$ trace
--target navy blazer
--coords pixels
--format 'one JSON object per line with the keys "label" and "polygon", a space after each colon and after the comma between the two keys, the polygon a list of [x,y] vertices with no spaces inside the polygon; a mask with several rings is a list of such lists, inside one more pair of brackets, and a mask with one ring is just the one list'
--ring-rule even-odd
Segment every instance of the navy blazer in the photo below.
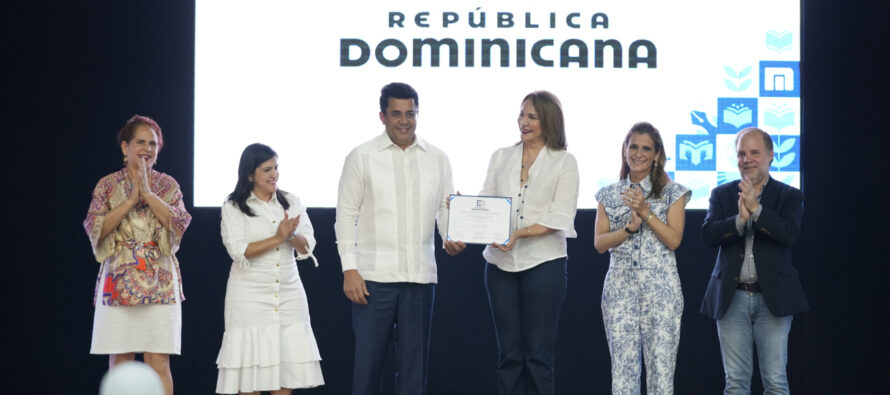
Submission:
{"label": "navy blazer", "polygon": [[[785,316],[808,310],[808,304],[800,284],[798,273],[792,264],[791,247],[797,240],[800,232],[803,207],[803,196],[800,190],[778,181],[770,177],[761,194],[760,202],[762,209],[759,218],[751,227],[755,233],[753,248],[755,266],[763,297],[771,314],[775,316]],[[702,226],[702,236],[706,245],[719,248],[717,259],[699,312],[714,319],[720,319],[725,314],[736,291],[745,251],[745,235],[739,235],[736,228],[736,218],[738,214],[738,180],[714,188],[711,193],[707,215]]]}

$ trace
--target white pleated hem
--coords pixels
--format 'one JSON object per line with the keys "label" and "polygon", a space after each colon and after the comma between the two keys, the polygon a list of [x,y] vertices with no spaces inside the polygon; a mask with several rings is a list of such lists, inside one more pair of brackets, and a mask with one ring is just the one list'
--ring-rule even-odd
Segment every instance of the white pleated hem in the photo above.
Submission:
{"label": "white pleated hem", "polygon": [[299,363],[283,363],[278,365],[263,367],[257,366],[237,368],[219,368],[216,392],[222,394],[235,394],[241,392],[272,391],[284,388],[295,389],[301,389],[317,387],[324,384],[323,377],[319,360]]}

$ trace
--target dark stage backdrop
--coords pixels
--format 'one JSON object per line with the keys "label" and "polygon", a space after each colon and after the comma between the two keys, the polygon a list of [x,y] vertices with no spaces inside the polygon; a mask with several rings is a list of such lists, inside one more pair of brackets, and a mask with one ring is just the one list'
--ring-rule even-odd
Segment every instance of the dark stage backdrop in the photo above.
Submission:
{"label": "dark stage backdrop", "polygon": [[[194,4],[186,1],[120,1],[3,6],[2,132],[3,168],[8,176],[3,191],[4,230],[2,240],[3,318],[2,393],[94,394],[108,363],[105,357],[88,355],[93,312],[92,297],[97,268],[81,224],[97,179],[120,168],[120,155],[113,134],[134,112],[153,116],[162,126],[166,143],[156,168],[176,177],[188,197],[192,196]],[[795,317],[790,340],[789,379],[795,393],[878,393],[888,369],[887,253],[887,212],[877,199],[887,181],[886,148],[886,79],[880,65],[888,50],[887,7],[866,9],[852,3],[803,1],[803,128],[802,151],[805,220],[794,254],[813,311]],[[431,394],[494,394],[496,347],[482,277],[483,263],[477,246],[456,257],[439,256],[440,281],[434,314],[429,382]],[[219,209],[188,207],[194,216],[179,253],[187,300],[183,305],[182,355],[171,358],[175,385],[179,394],[212,394],[216,378],[215,360],[223,332],[223,297],[230,263],[219,238]],[[556,380],[559,394],[598,394],[610,391],[609,359],[599,304],[609,256],[597,254],[592,246],[594,211],[580,211],[575,222],[581,238],[569,241],[569,285],[559,329]],[[327,385],[306,393],[345,394],[350,389],[353,344],[348,303],[341,291],[342,280],[333,235],[334,209],[310,209],[318,243],[319,269],[300,264]],[[697,312],[717,251],[705,248],[698,234],[705,212],[689,210],[683,244],[677,252],[685,304],[675,383],[677,394],[720,393],[723,375],[714,323]],[[282,174],[282,183],[298,194],[313,185],[293,185],[299,174]],[[310,109],[294,109],[294,123]],[[341,142],[331,135],[331,144],[356,144],[360,141]]]}

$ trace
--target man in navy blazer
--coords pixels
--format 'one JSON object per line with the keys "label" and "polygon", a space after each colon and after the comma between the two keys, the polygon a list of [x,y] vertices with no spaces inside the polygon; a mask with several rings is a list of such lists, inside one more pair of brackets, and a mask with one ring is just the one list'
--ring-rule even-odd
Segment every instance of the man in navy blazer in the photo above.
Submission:
{"label": "man in navy blazer", "polygon": [[702,304],[701,313],[716,320],[726,381],[725,394],[749,394],[753,367],[753,346],[757,348],[758,360],[765,393],[789,393],[786,373],[787,341],[793,314],[809,309],[800,284],[798,273],[792,264],[791,247],[798,239],[803,211],[801,191],[770,177],[769,170],[773,155],[773,142],[766,132],[756,128],[746,128],[736,134],[736,151],[741,180],[722,185],[712,190],[708,212],[702,227],[702,237],[708,246],[719,248],[718,256]]}

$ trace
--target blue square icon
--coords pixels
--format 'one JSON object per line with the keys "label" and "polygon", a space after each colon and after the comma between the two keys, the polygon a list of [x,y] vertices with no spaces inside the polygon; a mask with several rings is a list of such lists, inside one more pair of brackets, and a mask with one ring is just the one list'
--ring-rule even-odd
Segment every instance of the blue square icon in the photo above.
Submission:
{"label": "blue square icon", "polygon": [[734,134],[740,130],[747,127],[757,126],[758,114],[758,102],[757,98],[718,98],[718,116],[717,133],[722,134]]}
{"label": "blue square icon", "polygon": [[772,135],[774,155],[769,171],[774,171],[793,172],[800,171],[800,135]]}
{"label": "blue square icon", "polygon": [[677,151],[675,156],[676,160],[675,165],[677,170],[712,171],[716,169],[715,151],[716,143],[716,136],[710,135],[676,135],[676,141]]}
{"label": "blue square icon", "polygon": [[760,86],[760,97],[800,97],[800,73],[798,61],[761,61],[759,64]]}

